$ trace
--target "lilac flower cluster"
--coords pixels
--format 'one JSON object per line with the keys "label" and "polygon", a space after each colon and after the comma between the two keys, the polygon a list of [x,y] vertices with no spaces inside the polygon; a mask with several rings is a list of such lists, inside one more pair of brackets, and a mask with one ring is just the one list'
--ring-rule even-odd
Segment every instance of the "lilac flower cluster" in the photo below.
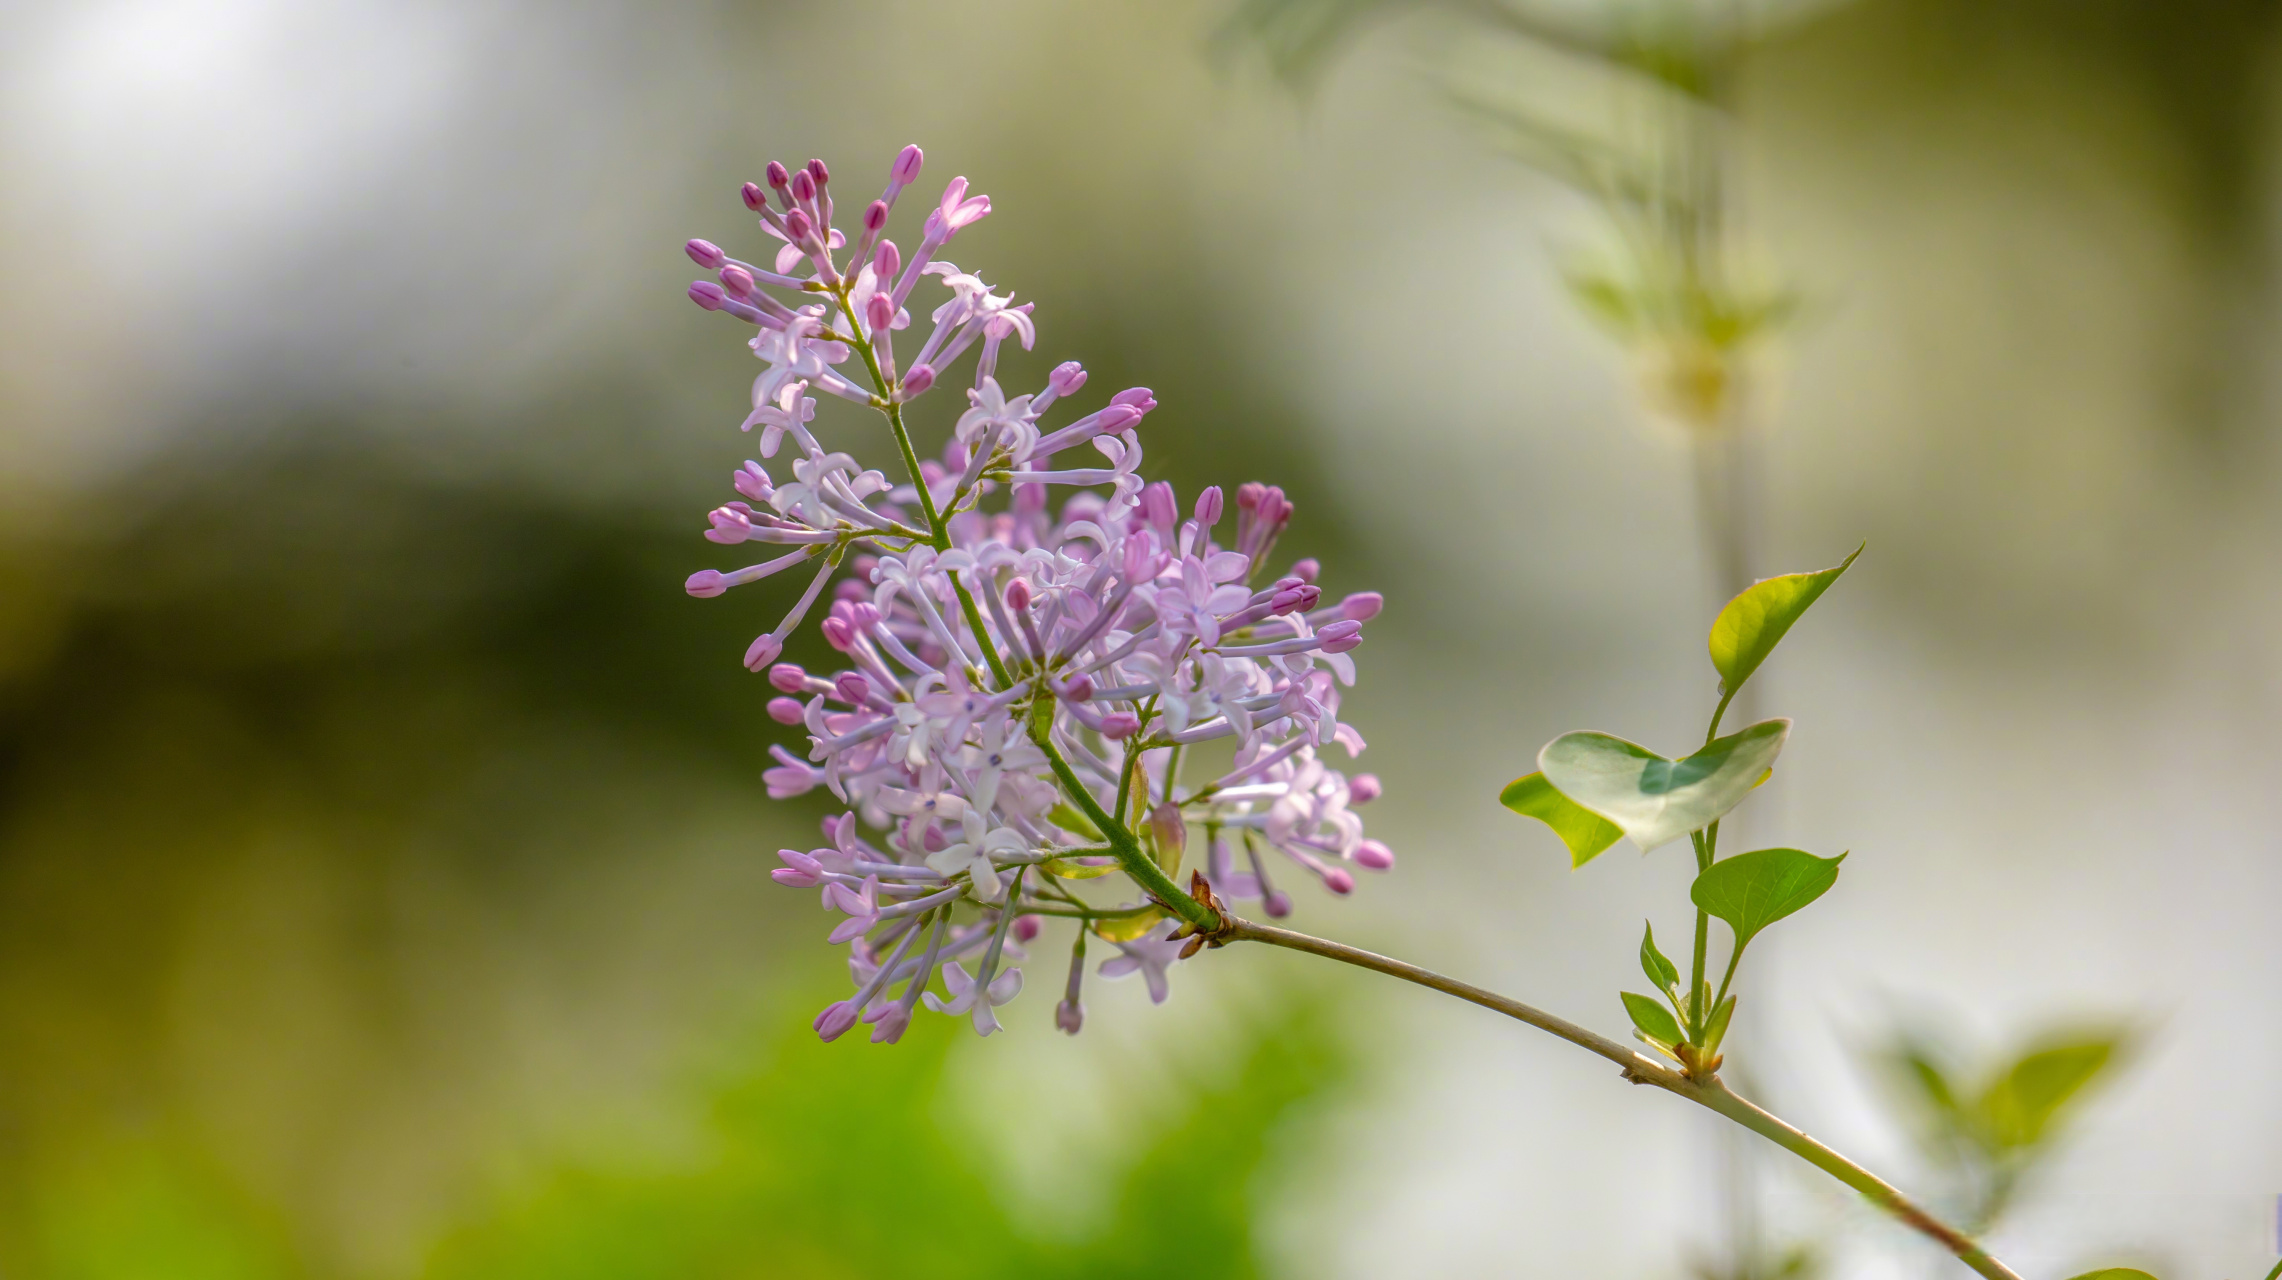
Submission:
{"label": "lilac flower cluster", "polygon": [[[864,1020],[878,1042],[899,1039],[916,1007],[965,1016],[986,1036],[1023,982],[1017,965],[1049,916],[1079,924],[1057,1026],[1076,1033],[1088,936],[1114,948],[1100,976],[1144,975],[1153,1000],[1165,998],[1167,968],[1211,939],[1225,898],[1259,899],[1272,917],[1291,909],[1269,872],[1275,858],[1344,895],[1354,886],[1347,864],[1383,871],[1394,861],[1353,810],[1379,793],[1377,780],[1332,769],[1322,754],[1335,743],[1352,758],[1365,744],[1337,715],[1364,624],[1382,608],[1375,592],[1326,600],[1314,560],[1267,570],[1294,508],[1276,487],[1242,485],[1229,512],[1217,486],[1183,509],[1169,483],[1144,481],[1138,425],[1157,405],[1147,388],[1132,388],[1056,429],[1043,419],[1088,382],[1076,362],[1054,368],[1039,391],[1009,397],[996,376],[1003,343],[1034,344],[1033,311],[938,255],[992,206],[955,178],[929,213],[908,262],[883,234],[898,196],[920,173],[922,153],[906,147],[851,243],[833,224],[832,177],[821,160],[794,171],[775,163],[742,197],[780,247],[765,269],[692,239],[686,253],[717,276],[690,286],[695,303],[752,325],[751,349],[764,364],[743,429],[759,428],[761,458],[731,477],[739,498],[711,512],[710,541],[785,548],[749,567],[691,575],[688,593],[709,597],[798,567],[812,576],[791,611],[744,654],[777,690],[767,713],[808,735],[805,757],[779,746],[765,780],[774,799],[825,788],[847,808],[826,820],[822,847],[782,851],[778,882],[817,890],[838,919],[827,940],[848,945],[856,992],[819,1013],[815,1029],[829,1041]],[[814,389],[884,412],[908,473],[896,481],[817,440]],[[975,351],[972,385],[938,460],[918,458],[903,413]],[[776,659],[843,566],[819,630],[847,666],[821,674]],[[911,294],[926,275],[947,290],[922,341],[909,339]],[[1186,895],[1174,886],[1194,826],[1206,832],[1206,853]],[[1103,905],[1089,895],[1114,871],[1141,889],[1140,902]],[[1211,781],[1185,784],[1180,770],[1223,743],[1234,749]],[[1063,456],[1084,445],[1101,457],[1097,466]]]}

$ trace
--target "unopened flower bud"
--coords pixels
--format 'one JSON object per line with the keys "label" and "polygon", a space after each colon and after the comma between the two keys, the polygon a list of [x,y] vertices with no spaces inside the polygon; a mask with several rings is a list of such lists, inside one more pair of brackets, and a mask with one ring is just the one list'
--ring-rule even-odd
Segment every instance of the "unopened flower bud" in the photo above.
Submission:
{"label": "unopened flower bud", "polygon": [[767,207],[766,194],[758,184],[747,182],[742,185],[739,196],[750,211],[759,212]]}
{"label": "unopened flower bud", "polygon": [[795,664],[781,663],[771,667],[767,675],[772,687],[783,693],[790,694],[800,692],[804,689],[807,676],[803,668]]}
{"label": "unopened flower bud", "polygon": [[1294,563],[1291,569],[1292,575],[1312,583],[1319,578],[1321,570],[1320,562],[1312,557]]}
{"label": "unopened flower bud", "polygon": [[1240,511],[1249,513],[1257,509],[1266,491],[1266,486],[1259,482],[1247,482],[1238,487],[1236,499],[1237,505]]}
{"label": "unopened flower bud", "polygon": [[1109,435],[1128,428],[1138,422],[1142,416],[1140,411],[1130,406],[1114,405],[1103,410],[1098,420],[1098,429],[1101,435]]}
{"label": "unopened flower bud", "polygon": [[[854,645],[854,632],[845,617],[829,616],[820,625],[820,630],[826,641],[836,650],[847,653]],[[861,701],[860,697],[850,701]]]}
{"label": "unopened flower bud", "polygon": [[874,336],[888,332],[894,320],[897,310],[891,297],[884,292],[873,294],[866,303],[866,320]]}
{"label": "unopened flower bud", "polygon": [[730,266],[720,269],[720,279],[724,290],[731,296],[744,300],[752,298],[757,293],[757,284],[753,276],[742,267]]}
{"label": "unopened flower bud", "polygon": [[719,311],[728,299],[720,285],[710,281],[695,281],[689,286],[688,295],[692,301],[702,308],[709,311]]}
{"label": "unopened flower bud", "polygon": [[1140,724],[1138,716],[1133,713],[1120,711],[1103,716],[1100,731],[1103,737],[1113,741],[1121,740],[1138,731]]}
{"label": "unopened flower bud", "polygon": [[781,163],[772,160],[767,166],[765,172],[766,181],[771,189],[781,191],[787,186],[790,179],[789,171]]}
{"label": "unopened flower bud", "polygon": [[883,288],[892,282],[900,269],[901,261],[899,250],[891,240],[882,240],[874,252],[873,267],[876,278]]}
{"label": "unopened flower bud", "polygon": [[1060,690],[1061,696],[1069,701],[1082,703],[1088,701],[1093,697],[1095,686],[1090,674],[1080,673],[1063,684]]}
{"label": "unopened flower bud", "polygon": [[819,860],[808,854],[794,849],[780,849],[778,857],[787,865],[772,871],[772,879],[779,883],[794,887],[814,887],[822,881],[825,868]]}
{"label": "unopened flower bud", "polygon": [[782,651],[782,642],[775,634],[764,633],[750,645],[744,657],[744,665],[750,671],[761,672],[771,664]]}
{"label": "unopened flower bud", "polygon": [[785,215],[785,228],[793,243],[805,246],[815,228],[805,211],[795,208]]}
{"label": "unopened flower bud", "polygon": [[719,269],[726,262],[726,254],[719,247],[708,241],[701,239],[690,239],[685,246],[685,253],[698,265],[709,270]]}
{"label": "unopened flower bud", "polygon": [[1280,890],[1272,890],[1265,895],[1263,902],[1263,911],[1271,918],[1283,918],[1289,915],[1293,909],[1289,895]]}
{"label": "unopened flower bud", "polygon": [[771,719],[780,724],[790,726],[802,723],[804,710],[802,703],[788,695],[771,699],[766,705],[766,710]]}
{"label": "unopened flower bud", "polygon": [[863,224],[866,230],[875,234],[884,228],[889,216],[889,208],[884,200],[875,200],[866,209],[863,220]]}
{"label": "unopened flower bud", "polygon": [[891,169],[891,179],[900,185],[907,185],[916,179],[922,170],[924,156],[921,148],[915,145],[907,145],[899,154]]}
{"label": "unopened flower bud", "polygon": [[835,691],[841,700],[851,705],[860,706],[869,701],[870,685],[868,679],[860,672],[842,672],[835,681]]}
{"label": "unopened flower bud", "polygon": [[935,372],[931,366],[924,364],[914,366],[908,371],[902,381],[902,395],[907,398],[922,394],[931,388],[935,380]]}
{"label": "unopened flower bud", "polygon": [[831,1005],[819,1013],[812,1027],[822,1040],[829,1042],[837,1039],[856,1024],[860,1011],[853,1000],[842,1000]]}
{"label": "unopened flower bud", "polygon": [[1394,864],[1394,855],[1389,847],[1376,839],[1365,838],[1358,846],[1354,854],[1354,861],[1359,865],[1369,869],[1383,871],[1391,868]]}
{"label": "unopened flower bud", "polygon": [[1177,501],[1172,485],[1164,480],[1148,484],[1142,491],[1140,505],[1143,516],[1153,525],[1169,534],[1178,520]]}
{"label": "unopened flower bud", "polygon": [[1377,592],[1363,592],[1350,595],[1341,601],[1340,607],[1343,618],[1359,622],[1368,621],[1377,616],[1383,609],[1383,596]]}
{"label": "unopened flower bud", "polygon": [[766,502],[773,491],[773,486],[765,470],[758,461],[748,460],[733,476],[733,486],[740,494],[754,502]]}
{"label": "unopened flower bud", "polygon": [[1116,393],[1109,402],[1114,405],[1137,407],[1144,405],[1154,406],[1153,394],[1148,387],[1134,387]]}
{"label": "unopened flower bud", "polygon": [[1353,876],[1341,868],[1328,868],[1323,875],[1323,881],[1327,889],[1335,894],[1343,896],[1350,894],[1354,886]]}
{"label": "unopened flower bud", "polygon": [[685,581],[685,589],[690,596],[701,598],[708,598],[720,596],[726,591],[727,587],[724,577],[719,571],[708,569],[693,574]]}
{"label": "unopened flower bud", "polygon": [[1349,618],[1328,624],[1316,633],[1323,652],[1335,654],[1351,650],[1361,643],[1362,624]]}
{"label": "unopened flower bud", "polygon": [[815,199],[817,187],[816,180],[808,169],[804,168],[791,174],[789,189],[794,200],[804,204]]}
{"label": "unopened flower bud", "polygon": [[1375,774],[1366,773],[1357,775],[1348,781],[1349,801],[1351,805],[1366,804],[1382,795],[1382,784]]}
{"label": "unopened flower bud", "polygon": [[1087,373],[1077,361],[1069,361],[1059,365],[1049,374],[1048,383],[1056,395],[1062,397],[1073,395],[1085,385]]}
{"label": "unopened flower bud", "polygon": [[1042,930],[1042,920],[1038,915],[1026,914],[1017,917],[1012,927],[1012,936],[1016,942],[1026,944],[1036,939]]}
{"label": "unopened flower bud", "polygon": [[1027,610],[1031,601],[1031,590],[1028,580],[1022,577],[1016,577],[1008,585],[1004,594],[1005,603],[1008,608],[1018,613]]}
{"label": "unopened flower bud", "polygon": [[1223,509],[1223,493],[1218,485],[1208,487],[1199,496],[1194,508],[1194,517],[1200,526],[1208,529],[1215,525],[1221,516]]}
{"label": "unopened flower bud", "polygon": [[811,158],[806,167],[806,171],[812,179],[816,187],[823,188],[829,184],[829,171],[825,162],[819,158]]}
{"label": "unopened flower bud", "polygon": [[1054,1016],[1056,1028],[1065,1033],[1073,1036],[1080,1033],[1084,1019],[1084,1011],[1082,1003],[1066,999],[1057,1004]]}

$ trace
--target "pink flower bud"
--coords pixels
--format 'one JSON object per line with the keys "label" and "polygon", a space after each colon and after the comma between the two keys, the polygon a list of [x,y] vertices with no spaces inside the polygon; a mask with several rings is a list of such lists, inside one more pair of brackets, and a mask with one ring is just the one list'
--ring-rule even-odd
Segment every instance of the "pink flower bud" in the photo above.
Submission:
{"label": "pink flower bud", "polygon": [[1178,806],[1168,802],[1158,805],[1149,812],[1147,821],[1149,832],[1153,836],[1160,855],[1171,859],[1171,865],[1177,867],[1181,855],[1185,852],[1187,832],[1186,822]]}
{"label": "pink flower bud", "polygon": [[706,539],[722,545],[734,545],[747,541],[753,529],[746,512],[725,506],[709,513],[709,519],[713,527],[705,532]]}
{"label": "pink flower bud", "polygon": [[889,208],[884,200],[875,200],[866,209],[863,220],[863,225],[867,231],[875,234],[884,228],[889,216]]}
{"label": "pink flower bud", "polygon": [[1314,582],[1319,578],[1321,570],[1320,562],[1312,558],[1297,561],[1291,568],[1292,575],[1310,583]]}
{"label": "pink flower bud", "polygon": [[866,320],[873,334],[878,335],[889,331],[897,311],[892,298],[886,292],[873,293],[866,304]]}
{"label": "pink flower bud", "polygon": [[817,190],[817,183],[811,172],[805,168],[794,172],[790,175],[790,191],[794,200],[804,204],[813,200]]}
{"label": "pink flower bud", "polygon": [[907,185],[916,179],[921,171],[924,159],[922,149],[915,145],[907,145],[899,154],[891,169],[891,179],[900,185]]}
{"label": "pink flower bud", "polygon": [[1064,1033],[1074,1036],[1080,1032],[1084,1019],[1084,1011],[1082,1003],[1066,999],[1057,1004],[1054,1017],[1056,1027]]}
{"label": "pink flower bud", "polygon": [[1061,696],[1069,701],[1083,703],[1091,700],[1096,687],[1090,675],[1081,673],[1065,682],[1061,689]]}
{"label": "pink flower bud", "polygon": [[779,849],[779,857],[787,865],[772,872],[772,878],[779,883],[797,887],[812,887],[821,882],[825,868],[819,860],[809,854],[793,849]]}
{"label": "pink flower bud", "polygon": [[891,240],[881,240],[874,254],[873,267],[876,279],[884,287],[895,278],[900,268],[901,260],[899,251]]}
{"label": "pink flower bud", "polygon": [[1137,407],[1144,405],[1154,406],[1153,394],[1148,387],[1134,387],[1116,393],[1109,402],[1114,405]]}
{"label": "pink flower bud", "polygon": [[767,207],[766,194],[758,184],[748,182],[743,184],[740,192],[741,198],[750,211],[759,212]]}
{"label": "pink flower bud", "polygon": [[1377,616],[1383,609],[1383,596],[1377,592],[1363,592],[1350,595],[1340,602],[1342,618],[1359,622],[1367,621]]}
{"label": "pink flower bud", "polygon": [[931,388],[935,380],[935,372],[931,366],[924,364],[913,366],[902,379],[902,393],[905,398],[914,397],[924,393]]}
{"label": "pink flower bud", "polygon": [[853,1000],[843,1000],[826,1007],[815,1019],[812,1027],[822,1040],[829,1042],[837,1039],[856,1024],[860,1011]]}
{"label": "pink flower bud", "polygon": [[781,663],[771,667],[767,675],[772,687],[783,693],[790,694],[804,691],[807,676],[803,668],[795,664]]}
{"label": "pink flower bud", "polygon": [[771,189],[781,191],[786,187],[790,179],[789,171],[780,163],[772,160],[767,166],[765,172],[766,181]]}
{"label": "pink flower bud", "polygon": [[726,591],[727,587],[724,577],[719,571],[708,569],[693,574],[685,581],[685,589],[690,596],[701,598],[708,598],[720,596]]}
{"label": "pink flower bud", "polygon": [[1159,529],[1169,533],[1178,520],[1177,501],[1171,483],[1164,481],[1149,483],[1141,493],[1140,508],[1144,518]]}
{"label": "pink flower bud", "polygon": [[1266,486],[1258,482],[1248,482],[1238,487],[1236,501],[1240,511],[1249,513],[1257,509],[1266,491]]}
{"label": "pink flower bud", "polygon": [[[859,599],[848,603],[845,607],[845,615],[853,627],[860,632],[868,632],[880,622],[882,616],[878,608],[866,600]],[[836,610],[844,607],[835,605]]]}
{"label": "pink flower bud", "polygon": [[863,598],[868,594],[868,589],[862,581],[851,578],[842,580],[834,585],[833,592],[836,601],[854,602]]}
{"label": "pink flower bud", "polygon": [[1269,917],[1279,919],[1288,916],[1293,908],[1289,895],[1279,890],[1270,890],[1263,899],[1263,910]]}
{"label": "pink flower bud", "polygon": [[733,474],[733,487],[743,496],[755,502],[766,502],[773,491],[773,486],[764,468],[756,461],[748,460],[741,469]]}
{"label": "pink flower bud", "polygon": [[1085,385],[1087,373],[1077,361],[1068,361],[1056,367],[1050,374],[1048,379],[1049,385],[1057,396],[1064,397],[1073,395]]}
{"label": "pink flower bud", "polygon": [[753,276],[742,267],[728,266],[720,270],[720,277],[723,288],[731,296],[744,300],[752,298],[757,291],[757,284]]}
{"label": "pink flower bud", "polygon": [[1269,612],[1273,615],[1282,615],[1310,610],[1319,602],[1321,593],[1318,587],[1303,583],[1287,587],[1279,582],[1277,594],[1270,601]]}
{"label": "pink flower bud", "polygon": [[1121,711],[1103,715],[1100,731],[1103,737],[1113,741],[1121,740],[1138,731],[1140,724],[1138,716],[1133,713]]}
{"label": "pink flower bud", "polygon": [[766,705],[767,714],[777,723],[790,726],[802,723],[804,711],[802,703],[792,697],[780,696],[769,701]]}
{"label": "pink flower bud", "polygon": [[[826,641],[836,650],[847,653],[854,645],[854,631],[844,617],[832,616],[825,619],[820,625],[820,630]],[[850,701],[861,701],[860,697]]]}
{"label": "pink flower bud", "polygon": [[1140,411],[1130,406],[1120,405],[1113,405],[1103,410],[1097,421],[1100,434],[1107,435],[1127,429],[1139,421],[1142,416]]}
{"label": "pink flower bud", "polygon": [[860,706],[867,702],[870,694],[869,680],[860,672],[849,671],[841,673],[835,681],[835,690],[841,700],[852,705]]}
{"label": "pink flower bud", "polygon": [[1015,942],[1026,944],[1037,938],[1042,930],[1042,919],[1033,913],[1016,917],[1011,931]]}
{"label": "pink flower bud", "polygon": [[749,671],[760,672],[769,666],[782,651],[782,642],[775,634],[764,633],[750,645],[744,657],[744,665]]}
{"label": "pink flower bud", "polygon": [[1382,871],[1392,868],[1395,860],[1390,848],[1380,841],[1366,838],[1358,846],[1353,856],[1357,864],[1369,869]]}
{"label": "pink flower bud", "polygon": [[1382,795],[1382,784],[1374,774],[1365,773],[1357,775],[1348,781],[1349,795],[1349,803],[1355,805],[1366,804]]}
{"label": "pink flower bud", "polygon": [[1223,493],[1219,486],[1210,486],[1200,494],[1194,508],[1194,517],[1200,526],[1208,529],[1216,524],[1223,511]]}
{"label": "pink flower bud", "polygon": [[784,220],[786,232],[794,243],[803,245],[810,240],[813,230],[813,225],[807,214],[802,210],[796,208],[787,213]]}
{"label": "pink flower bud", "polygon": [[814,184],[817,188],[823,188],[829,184],[829,171],[824,161],[818,158],[811,158],[806,167],[806,171],[812,179]]}
{"label": "pink flower bud", "polygon": [[690,239],[685,246],[685,252],[698,265],[709,270],[719,269],[726,260],[726,255],[719,247],[704,239]]}
{"label": "pink flower bud", "polygon": [[1331,868],[1324,871],[1323,880],[1326,887],[1335,894],[1343,896],[1350,894],[1354,886],[1353,876],[1341,868]]}
{"label": "pink flower bud", "polygon": [[688,295],[692,301],[702,308],[709,311],[719,311],[728,299],[720,285],[710,281],[695,281],[689,286]]}
{"label": "pink flower bud", "polygon": [[1016,577],[1008,585],[1004,594],[1004,599],[1008,608],[1019,613],[1027,610],[1031,601],[1031,589],[1027,578]]}
{"label": "pink flower bud", "polygon": [[1334,654],[1349,651],[1361,643],[1362,623],[1349,619],[1345,619],[1329,624],[1317,632],[1323,652]]}

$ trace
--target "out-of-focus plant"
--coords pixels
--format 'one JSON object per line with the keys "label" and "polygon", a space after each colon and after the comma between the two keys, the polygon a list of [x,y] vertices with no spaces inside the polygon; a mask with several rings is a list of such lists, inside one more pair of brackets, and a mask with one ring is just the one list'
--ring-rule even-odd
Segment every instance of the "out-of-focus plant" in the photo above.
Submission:
{"label": "out-of-focus plant", "polygon": [[[1796,295],[1768,281],[1741,226],[1733,190],[1737,127],[1730,101],[1737,68],[1773,11],[1685,0],[1651,0],[1552,14],[1517,0],[1240,0],[1220,27],[1216,42],[1224,57],[1256,50],[1280,79],[1297,90],[1311,87],[1340,52],[1371,27],[1410,14],[1438,13],[1500,38],[1470,46],[1506,52],[1436,69],[1444,91],[1497,149],[1568,188],[1598,211],[1606,243],[1574,255],[1564,270],[1572,299],[1628,351],[1645,405],[1681,428],[1696,461],[1700,520],[1714,583],[1724,595],[1752,580],[1750,446],[1758,347],[1796,311]],[[1537,85],[1547,58],[1581,70],[1605,109],[1594,113],[1559,109]]]}
{"label": "out-of-focus plant", "polygon": [[[807,758],[782,750],[768,785],[779,796],[826,788],[849,807],[825,821],[825,847],[781,851],[780,883],[819,891],[857,990],[816,1017],[823,1040],[870,1022],[875,1043],[900,1040],[919,1008],[967,1018],[985,1036],[1023,986],[1019,963],[1049,917],[1074,921],[1071,961],[1055,1024],[1076,1034],[1089,937],[1116,948],[1102,976],[1140,973],[1162,1001],[1172,967],[1208,946],[1262,942],[1373,970],[1490,1008],[1607,1058],[1628,1079],[1698,1104],[1800,1157],[1992,1280],[2016,1277],[1976,1242],[1867,1170],[1737,1094],[1719,1077],[1742,958],[1753,939],[1832,889],[1844,859],[1779,846],[1719,857],[1719,824],[1772,775],[1792,722],[1773,718],[1721,735],[1730,706],[1796,623],[1853,563],[1756,582],[1720,610],[1708,642],[1721,693],[1700,748],[1676,759],[1603,732],[1562,734],[1501,797],[1509,808],[1547,823],[1581,866],[1625,837],[1646,852],[1687,837],[1696,859],[1692,944],[1684,972],[1644,928],[1637,954],[1652,993],[1620,995],[1644,1052],[1527,1004],[1388,957],[1235,916],[1215,886],[1282,916],[1291,903],[1269,883],[1262,851],[1277,853],[1343,894],[1354,882],[1337,860],[1383,871],[1393,860],[1350,810],[1378,793],[1377,781],[1328,770],[1316,749],[1364,744],[1336,715],[1375,593],[1324,606],[1311,561],[1254,590],[1292,508],[1274,488],[1240,488],[1234,546],[1213,543],[1223,499],[1208,488],[1185,522],[1169,486],[1141,479],[1138,422],[1157,402],[1142,388],[1052,431],[1040,419],[1085,382],[1075,363],[1058,366],[1041,392],[1009,397],[994,376],[1002,342],[1035,337],[1032,313],[936,255],[992,209],[961,177],[949,183],[908,263],[883,231],[923,160],[914,146],[899,155],[852,243],[834,227],[830,171],[820,159],[743,187],[743,202],[782,244],[771,267],[749,265],[698,239],[685,252],[719,276],[691,284],[693,301],[751,325],[762,372],[744,428],[763,427],[760,453],[797,446],[786,484],[750,460],[733,477],[745,500],[713,511],[709,539],[795,548],[749,568],[693,574],[689,593],[708,597],[800,564],[816,570],[792,611],[745,654],[780,693],[769,714],[807,731]],[[893,481],[816,438],[811,385],[881,413],[904,473]],[[978,351],[972,385],[939,462],[922,462],[905,414],[970,350]],[[773,661],[843,560],[855,569],[819,629],[852,665],[827,677]],[[906,300],[927,273],[951,290],[908,362],[895,356]],[[1182,781],[1200,743],[1231,742],[1234,768],[1199,786]],[[1095,444],[1109,467],[1059,467],[1057,450]],[[1730,932],[1725,968],[1713,986],[1710,921]],[[1181,890],[1194,825],[1209,852]],[[1114,905],[1090,896],[1114,885],[1140,894]],[[1079,491],[1052,513],[1049,486]]]}
{"label": "out-of-focus plant", "polygon": [[1871,1062],[1895,1098],[1921,1153],[1951,1184],[1935,1196],[1966,1229],[1980,1235],[1994,1229],[2030,1183],[2056,1156],[2085,1097],[2126,1055],[2133,1038],[2122,1028],[2103,1027],[2051,1032],[2037,1037],[2019,1054],[1975,1067],[1960,1062],[1961,1054],[1924,1030],[1905,1030],[1870,1055]]}

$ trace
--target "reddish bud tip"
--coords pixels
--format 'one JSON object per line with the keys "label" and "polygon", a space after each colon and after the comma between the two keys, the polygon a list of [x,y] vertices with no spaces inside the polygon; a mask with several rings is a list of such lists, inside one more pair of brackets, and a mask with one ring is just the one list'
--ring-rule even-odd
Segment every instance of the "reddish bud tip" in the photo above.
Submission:
{"label": "reddish bud tip", "polygon": [[790,726],[800,724],[803,718],[803,705],[797,700],[788,696],[780,696],[769,701],[766,706],[767,714],[777,723]]}

